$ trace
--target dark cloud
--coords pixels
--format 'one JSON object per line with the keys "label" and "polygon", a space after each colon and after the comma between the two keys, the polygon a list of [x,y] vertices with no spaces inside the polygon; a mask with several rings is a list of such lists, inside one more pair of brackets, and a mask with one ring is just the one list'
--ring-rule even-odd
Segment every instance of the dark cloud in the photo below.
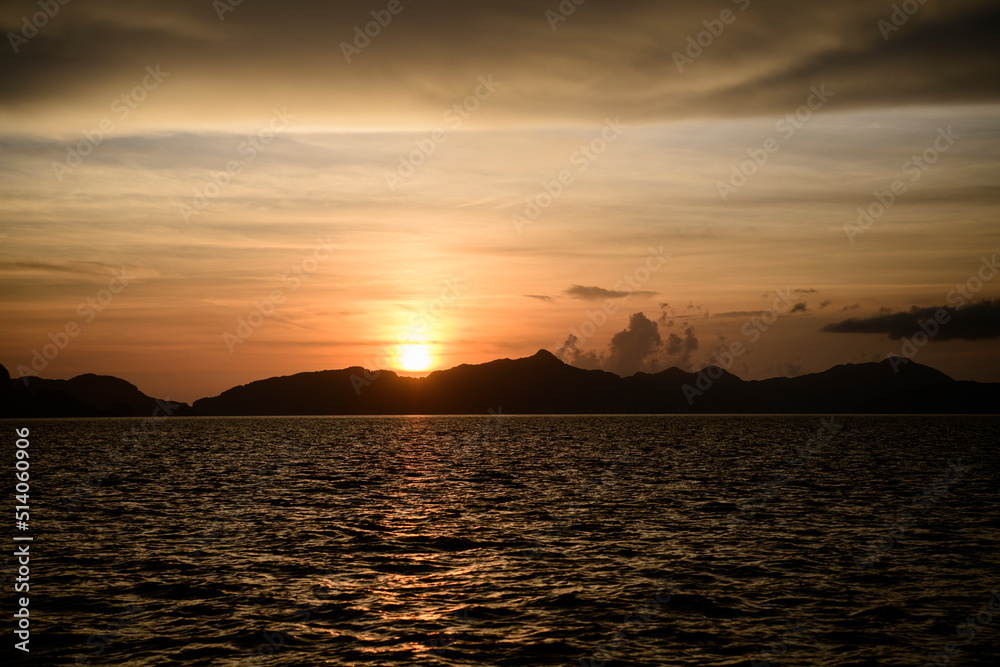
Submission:
{"label": "dark cloud", "polygon": [[553,303],[554,301],[553,297],[544,295],[540,295],[526,294],[524,297],[542,301],[548,303]]}
{"label": "dark cloud", "polygon": [[793,305],[790,311],[791,313],[802,312],[806,312],[808,309],[807,303],[800,302]]}
{"label": "dark cloud", "polygon": [[667,328],[672,328],[675,322],[673,318],[677,316],[674,308],[670,306],[669,302],[662,302],[658,304],[660,311],[660,315],[657,320],[658,324]]}
{"label": "dark cloud", "polygon": [[[829,6],[827,16],[835,24],[827,29],[813,29],[812,34],[838,32],[839,43],[815,51],[797,61],[788,61],[760,76],[715,93],[713,97],[717,103],[746,101],[760,110],[782,96],[788,106],[801,104],[802,91],[821,82],[838,96],[837,103],[856,108],[889,105],[953,102],[995,101],[1000,93],[1000,48],[995,38],[1000,26],[1000,8],[994,2],[973,2],[944,10],[925,5],[898,30],[884,37],[877,24],[879,19],[888,19],[892,11],[890,6],[869,5],[870,14],[857,2],[838,2]],[[753,90],[770,89],[767,102],[753,99]],[[779,3],[769,9],[773,11],[789,11]],[[854,25],[854,34],[840,31],[848,25]]]}
{"label": "dark cloud", "polygon": [[654,296],[658,293],[650,291],[619,291],[609,290],[595,286],[588,286],[574,285],[564,292],[573,298],[590,301],[597,301],[609,299],[620,299],[632,296]]}
{"label": "dark cloud", "polygon": [[925,308],[912,307],[909,312],[882,314],[867,318],[853,318],[824,326],[821,331],[836,333],[856,333],[883,334],[894,340],[911,337],[918,332],[935,329],[928,321],[945,321],[932,339],[937,341],[960,340],[980,340],[1000,337],[1000,300],[987,300],[958,309],[948,306]]}
{"label": "dark cloud", "polygon": [[[403,2],[404,9],[348,64],[340,48],[386,4],[344,3],[298,0],[282,3],[242,2],[221,20],[212,1],[188,0],[160,3],[95,0],[68,3],[16,55],[7,43],[0,59],[1,108],[30,117],[29,105],[48,104],[53,110],[82,101],[101,105],[137,84],[145,66],[160,64],[171,73],[169,99],[161,100],[164,110],[220,119],[255,118],[275,104],[294,107],[305,124],[342,118],[380,120],[447,108],[470,93],[480,75],[495,74],[505,93],[490,102],[500,116],[521,121],[554,118],[601,122],[609,113],[638,122],[707,115],[726,116],[782,115],[804,103],[810,86],[824,84],[835,93],[830,105],[855,108],[1000,100],[1000,9],[993,0],[926,4],[886,40],[876,23],[892,14],[891,6],[860,0],[829,0],[821,8],[788,0],[750,4],[744,13],[733,4],[737,19],[681,74],[672,58],[719,15],[720,8],[691,0],[666,4],[652,0],[585,3],[554,31],[544,13],[559,6],[551,0],[485,0],[476,4],[451,0]],[[20,31],[23,17],[39,11],[36,1],[7,2],[0,11],[2,34]]]}
{"label": "dark cloud", "polygon": [[675,333],[672,333],[668,336],[665,348],[667,358],[675,358],[677,362],[676,365],[684,369],[690,368],[691,364],[691,356],[693,352],[697,350],[699,346],[699,342],[694,333],[694,327],[688,327],[684,332],[684,337],[682,338]]}
{"label": "dark cloud", "polygon": [[819,307],[819,309],[823,309],[835,303],[831,300],[825,300],[823,301],[822,301]]}
{"label": "dark cloud", "polygon": [[602,369],[605,361],[603,357],[593,350],[587,351],[582,350],[578,347],[579,339],[571,333],[563,345],[556,353],[559,358],[565,362],[583,369],[592,370]]}
{"label": "dark cloud", "polygon": [[848,306],[844,306],[841,310],[841,312],[857,310],[861,310],[861,306],[860,303],[858,303]]}
{"label": "dark cloud", "polygon": [[672,332],[664,342],[660,334],[658,324],[640,312],[630,316],[627,327],[613,336],[606,353],[601,353],[595,350],[584,350],[579,347],[579,339],[571,334],[556,354],[565,362],[581,368],[606,370],[624,377],[640,372],[656,372],[674,365],[685,370],[691,370],[691,356],[700,346],[693,327],[688,327],[682,336]]}
{"label": "dark cloud", "polygon": [[614,335],[611,341],[609,353],[606,363],[606,369],[623,377],[631,375],[642,369],[645,361],[662,343],[657,324],[640,312],[630,316],[628,327],[624,330]]}
{"label": "dark cloud", "polygon": [[800,288],[793,290],[794,293],[803,294],[808,294],[817,293],[817,290],[812,288],[805,289],[801,288]]}

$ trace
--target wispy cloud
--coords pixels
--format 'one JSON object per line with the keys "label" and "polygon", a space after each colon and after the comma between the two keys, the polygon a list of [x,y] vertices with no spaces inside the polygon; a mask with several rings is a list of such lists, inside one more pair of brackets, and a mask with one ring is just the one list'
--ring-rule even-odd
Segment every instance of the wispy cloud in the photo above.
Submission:
{"label": "wispy cloud", "polygon": [[588,286],[574,285],[564,292],[572,298],[590,301],[599,301],[609,299],[621,299],[633,296],[648,297],[654,296],[658,294],[657,292],[640,290],[632,291],[626,291],[610,290],[595,286]]}

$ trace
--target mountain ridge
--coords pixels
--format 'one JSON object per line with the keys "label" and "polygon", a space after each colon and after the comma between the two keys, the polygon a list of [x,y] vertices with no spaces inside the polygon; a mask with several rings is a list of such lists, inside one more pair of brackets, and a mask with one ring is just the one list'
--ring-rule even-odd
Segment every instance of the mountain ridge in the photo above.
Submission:
{"label": "mountain ridge", "polygon": [[115,377],[86,374],[65,381],[31,377],[13,380],[0,365],[0,416],[59,417],[155,416],[166,414],[182,416],[481,414],[492,411],[510,414],[657,414],[906,413],[996,414],[1000,405],[1000,383],[960,382],[935,369],[901,358],[855,364],[840,364],[824,371],[793,377],[744,380],[713,364],[695,372],[675,368],[623,377],[606,371],[581,369],[567,364],[545,349],[529,357],[496,359],[482,364],[466,364],[435,371],[422,378],[403,377],[391,370],[371,371],[357,365],[337,370],[311,371],[256,380],[195,401],[192,405],[169,403],[146,395],[129,382]]}

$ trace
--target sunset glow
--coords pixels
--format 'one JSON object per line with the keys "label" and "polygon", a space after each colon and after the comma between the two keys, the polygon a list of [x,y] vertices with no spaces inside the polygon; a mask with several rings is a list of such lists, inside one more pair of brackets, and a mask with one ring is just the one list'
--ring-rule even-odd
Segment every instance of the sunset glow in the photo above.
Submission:
{"label": "sunset glow", "polygon": [[407,344],[400,346],[396,361],[401,370],[414,372],[425,371],[431,368],[434,364],[434,360],[428,345],[420,344]]}
{"label": "sunset glow", "polygon": [[[34,35],[7,44],[0,115],[0,257],[1,361],[15,377],[69,378],[87,372],[123,377],[150,394],[190,401],[265,377],[362,365],[420,371],[563,350],[567,363],[624,374],[705,368],[737,342],[747,349],[726,370],[748,380],[817,372],[838,364],[876,361],[910,350],[879,317],[948,305],[952,291],[987,274],[1000,240],[996,186],[1000,100],[994,2],[919,3],[919,12],[896,26],[889,5],[840,0],[821,7],[725,1],[726,17],[700,3],[587,3],[564,15],[551,11],[558,3],[412,3],[385,28],[373,23],[372,8],[348,3],[132,3],[69,2]],[[960,380],[1000,381],[995,327],[950,340],[937,336],[911,356]],[[14,35],[39,8],[30,0],[0,8],[0,22]],[[961,299],[968,303],[1000,297],[1000,280],[988,279]]]}
{"label": "sunset glow", "polygon": [[10,0],[0,3],[0,402],[8,516],[7,639],[26,656],[7,664],[172,664],[291,665],[643,665],[651,667],[890,665],[998,665],[1000,620],[987,629],[1000,570],[996,492],[1000,464],[1000,0],[669,1],[659,0],[293,0]]}

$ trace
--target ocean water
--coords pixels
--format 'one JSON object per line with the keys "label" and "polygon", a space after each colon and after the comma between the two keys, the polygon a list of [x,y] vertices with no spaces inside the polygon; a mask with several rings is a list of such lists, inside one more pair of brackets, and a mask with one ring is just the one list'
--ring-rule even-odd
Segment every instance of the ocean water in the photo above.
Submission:
{"label": "ocean water", "polygon": [[[808,417],[483,416],[465,417],[18,420],[6,422],[2,459],[14,470],[14,427],[30,427],[30,531],[20,532],[9,519],[7,533],[31,536],[30,651],[24,664],[41,665],[762,665],[1000,665],[1000,485],[999,418],[982,417]],[[10,650],[16,565],[7,548],[3,559],[4,653],[19,665],[26,655]],[[12,474],[4,474],[5,499],[13,506]]]}

